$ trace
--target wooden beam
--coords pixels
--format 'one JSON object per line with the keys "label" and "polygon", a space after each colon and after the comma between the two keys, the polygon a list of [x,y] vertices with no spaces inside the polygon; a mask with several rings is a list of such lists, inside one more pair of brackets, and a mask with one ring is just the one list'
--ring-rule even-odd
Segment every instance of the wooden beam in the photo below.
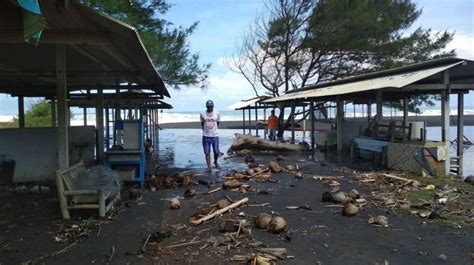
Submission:
{"label": "wooden beam", "polygon": [[24,98],[23,96],[19,96],[18,99],[18,108],[19,124],[19,128],[25,128],[25,121],[24,104]]}
{"label": "wooden beam", "polygon": [[51,105],[51,127],[53,127],[53,128],[57,126],[56,111],[57,113],[56,108],[56,100],[52,99],[50,103]]}
{"label": "wooden beam", "polygon": [[441,112],[442,120],[441,124],[442,130],[442,141],[445,143],[447,156],[445,163],[445,172],[448,176],[450,172],[450,159],[449,155],[450,151],[450,125],[449,121],[450,121],[449,117],[450,105],[449,99],[450,89],[449,70],[445,70],[443,76],[443,82],[445,85],[445,90],[441,90]]}
{"label": "wooden beam", "polygon": [[129,69],[130,69],[134,68],[132,63],[126,58],[111,45],[104,45],[100,47],[110,56],[120,64],[125,67]]}
{"label": "wooden beam", "polygon": [[[102,32],[89,31],[69,30],[57,30],[47,29],[42,32],[39,44],[88,44],[105,45],[109,45],[110,43],[106,33]],[[0,32],[0,43],[23,43],[25,42],[22,30],[14,29],[7,29],[3,28]]]}
{"label": "wooden beam", "polygon": [[314,110],[314,102],[312,99],[310,102],[310,120],[311,124],[310,128],[311,128],[310,132],[311,136],[310,135],[311,143],[311,149],[313,158],[314,158],[315,146],[315,141],[314,134],[315,126],[314,121],[315,123]]}
{"label": "wooden beam", "polygon": [[82,47],[81,45],[73,44],[74,45],[70,45],[70,47],[90,60],[98,64],[102,65],[105,70],[110,71],[110,69],[104,62],[97,58],[89,52]]}
{"label": "wooden beam", "polygon": [[66,48],[64,44],[56,44],[56,77],[57,83],[56,83],[58,103],[57,105],[58,121],[58,152],[59,170],[66,170],[69,166],[68,132],[67,111],[68,110],[66,101],[67,99],[66,67]]}
{"label": "wooden beam", "polygon": [[376,100],[377,114],[377,123],[380,123],[382,121],[383,117],[383,107],[382,90],[377,90]]}
{"label": "wooden beam", "polygon": [[97,160],[99,164],[103,164],[104,160],[104,114],[103,95],[102,90],[98,90],[97,93],[96,119],[97,137]]}
{"label": "wooden beam", "polygon": [[[403,130],[402,128],[403,137],[404,141],[406,138],[407,140],[406,129],[408,126],[408,97],[404,97],[403,104]],[[409,139],[411,136],[407,138]]]}
{"label": "wooden beam", "polygon": [[463,175],[463,163],[464,133],[464,94],[460,93],[458,95],[458,101],[457,106],[458,104],[457,121],[457,148],[458,164],[459,166],[458,171],[458,175],[461,176]]}
{"label": "wooden beam", "polygon": [[337,96],[336,105],[336,117],[337,137],[337,150],[340,151],[343,149],[343,138],[342,140],[343,133],[342,129],[343,117],[343,101],[341,97],[342,96]]}

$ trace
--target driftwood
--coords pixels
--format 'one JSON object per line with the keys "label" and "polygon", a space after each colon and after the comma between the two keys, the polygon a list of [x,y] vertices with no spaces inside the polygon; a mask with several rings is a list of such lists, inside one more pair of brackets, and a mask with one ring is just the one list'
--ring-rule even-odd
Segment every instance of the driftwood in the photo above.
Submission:
{"label": "driftwood", "polygon": [[301,152],[305,151],[307,149],[303,146],[294,144],[282,143],[248,135],[235,134],[235,138],[233,143],[229,149],[228,152],[238,151],[246,149],[251,150],[261,150],[278,151]]}
{"label": "driftwood", "polygon": [[216,216],[226,212],[243,204],[249,201],[247,197],[245,198],[240,200],[222,209],[218,210],[199,219],[190,221],[192,224],[197,225],[201,224],[202,223],[215,217]]}

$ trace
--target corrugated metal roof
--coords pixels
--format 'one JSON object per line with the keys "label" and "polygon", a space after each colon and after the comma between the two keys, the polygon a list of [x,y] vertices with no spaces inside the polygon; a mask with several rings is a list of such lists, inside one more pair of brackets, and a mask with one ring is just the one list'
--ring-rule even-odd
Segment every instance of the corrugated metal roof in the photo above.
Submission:
{"label": "corrugated metal roof", "polygon": [[279,97],[272,98],[264,101],[264,103],[269,103],[308,98],[314,98],[332,96],[375,90],[386,88],[401,88],[433,75],[460,64],[464,62],[462,60],[451,64],[447,65],[412,71],[394,74],[386,75],[379,77],[344,83],[335,84],[326,86],[319,86],[312,89],[297,91],[292,93],[288,93]]}
{"label": "corrugated metal roof", "polygon": [[229,109],[233,110],[237,110],[248,107],[253,106],[258,102],[266,98],[267,97],[256,97],[251,99],[243,100],[239,101],[227,107]]}

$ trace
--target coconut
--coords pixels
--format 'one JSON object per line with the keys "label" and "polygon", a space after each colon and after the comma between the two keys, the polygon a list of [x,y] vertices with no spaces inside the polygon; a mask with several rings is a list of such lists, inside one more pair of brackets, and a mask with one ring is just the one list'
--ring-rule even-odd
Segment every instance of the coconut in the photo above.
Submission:
{"label": "coconut", "polygon": [[339,203],[345,203],[351,200],[344,192],[338,192],[332,195],[332,197],[334,202]]}
{"label": "coconut", "polygon": [[342,213],[343,215],[348,216],[353,216],[357,214],[359,210],[358,207],[351,203],[346,203],[344,207]]}
{"label": "coconut", "polygon": [[282,169],[278,162],[271,161],[269,164],[269,166],[270,170],[274,173],[278,173],[282,171]]}
{"label": "coconut", "polygon": [[227,232],[235,232],[238,230],[239,226],[239,222],[235,220],[225,220],[219,223],[219,231],[222,232],[226,233]]}
{"label": "coconut", "polygon": [[245,160],[246,163],[250,163],[255,161],[255,159],[251,154],[247,154],[249,155],[246,155]]}
{"label": "coconut", "polygon": [[322,197],[321,201],[324,202],[329,202],[333,201],[333,197],[331,193],[326,191],[326,193],[325,191],[322,195]]}
{"label": "coconut", "polygon": [[388,218],[382,215],[380,215],[374,218],[374,223],[377,224],[381,225],[385,227],[387,227],[389,223],[388,222]]}
{"label": "coconut", "polygon": [[183,186],[189,186],[193,184],[192,179],[190,175],[184,175],[183,178]]}
{"label": "coconut", "polygon": [[279,216],[274,216],[276,217],[273,217],[269,225],[270,232],[277,233],[284,231],[287,225],[285,219]]}
{"label": "coconut", "polygon": [[294,173],[294,177],[298,179],[303,179],[303,177],[304,173],[300,170],[301,171],[297,171]]}
{"label": "coconut", "polygon": [[194,189],[186,189],[184,193],[184,197],[187,198],[194,197],[192,196],[196,195],[197,191]]}
{"label": "coconut", "polygon": [[170,200],[170,208],[173,209],[179,209],[180,207],[180,201],[176,198],[174,198]]}
{"label": "coconut", "polygon": [[223,188],[226,189],[226,188],[229,189],[238,188],[243,184],[238,181],[239,180],[233,179],[229,179],[231,180],[225,180],[223,184]]}
{"label": "coconut", "polygon": [[295,170],[295,166],[293,165],[287,165],[286,168],[288,171],[294,171]]}
{"label": "coconut", "polygon": [[358,190],[354,189],[352,189],[348,194],[352,199],[356,199],[360,198],[360,194]]}
{"label": "coconut", "polygon": [[230,205],[230,203],[228,199],[222,199],[217,202],[217,207],[220,209],[222,209]]}
{"label": "coconut", "polygon": [[246,170],[246,174],[250,176],[254,174],[256,172],[252,169],[254,168],[250,168]]}
{"label": "coconut", "polygon": [[261,229],[266,229],[269,227],[271,220],[272,222],[272,216],[269,214],[265,213],[261,213],[256,217],[255,222],[256,226]]}

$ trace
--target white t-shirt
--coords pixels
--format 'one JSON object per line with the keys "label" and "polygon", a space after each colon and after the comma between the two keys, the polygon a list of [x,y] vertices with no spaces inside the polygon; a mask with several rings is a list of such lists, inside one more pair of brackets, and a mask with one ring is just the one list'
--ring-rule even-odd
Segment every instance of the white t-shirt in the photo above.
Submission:
{"label": "white t-shirt", "polygon": [[220,116],[219,112],[216,111],[210,112],[205,111],[200,114],[200,121],[204,123],[203,130],[203,136],[210,137],[217,137],[218,135],[218,128],[217,124],[220,120]]}

